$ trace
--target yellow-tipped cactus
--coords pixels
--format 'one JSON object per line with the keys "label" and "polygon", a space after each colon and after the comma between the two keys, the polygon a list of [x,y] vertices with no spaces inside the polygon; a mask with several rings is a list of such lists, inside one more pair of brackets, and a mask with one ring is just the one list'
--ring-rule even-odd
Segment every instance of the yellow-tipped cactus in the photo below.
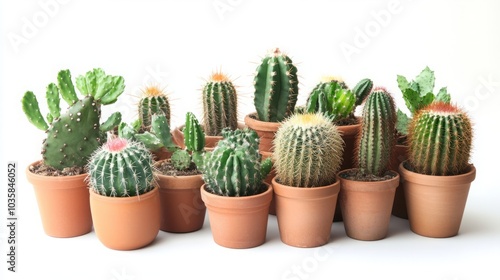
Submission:
{"label": "yellow-tipped cactus", "polygon": [[163,90],[156,86],[149,86],[142,90],[143,95],[140,100],[138,105],[139,117],[142,127],[142,131],[149,131],[152,124],[152,119],[153,115],[158,114],[164,114],[167,119],[168,124],[170,124],[170,105],[168,97]]}

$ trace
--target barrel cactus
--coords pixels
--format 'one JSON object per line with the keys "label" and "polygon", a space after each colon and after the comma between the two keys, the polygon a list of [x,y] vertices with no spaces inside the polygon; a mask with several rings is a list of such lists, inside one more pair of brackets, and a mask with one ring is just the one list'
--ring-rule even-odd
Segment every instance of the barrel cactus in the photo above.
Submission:
{"label": "barrel cactus", "polygon": [[[43,142],[42,149],[43,163],[57,170],[74,167],[81,167],[85,166],[90,156],[107,138],[106,132],[115,128],[121,121],[121,114],[117,112],[111,115],[106,122],[101,123],[101,106],[114,103],[123,92],[125,87],[123,77],[107,75],[102,69],[96,68],[82,76],[77,77],[76,86],[83,97],[79,100],[69,70],[62,70],[58,73],[57,84],[53,83],[48,85],[46,93],[47,104],[49,111],[46,118],[42,116],[37,99],[32,91],[27,91],[22,98],[22,108],[29,121],[38,128],[45,131],[47,136]],[[60,113],[60,97],[70,106],[66,112]]]}
{"label": "barrel cactus", "polygon": [[161,89],[156,86],[147,86],[142,92],[142,96],[139,102],[138,107],[139,119],[142,125],[141,130],[146,131],[150,130],[152,123],[152,116],[156,114],[165,114],[168,124],[170,124],[171,113],[169,99],[165,92]]}
{"label": "barrel cactus", "polygon": [[410,123],[408,139],[409,147],[409,161],[415,172],[428,175],[435,175],[442,176],[463,174],[469,166],[469,160],[470,156],[473,132],[471,122],[466,112],[452,104],[444,102],[434,102],[417,112]]}
{"label": "barrel cactus", "polygon": [[340,167],[342,162],[343,147],[344,143],[338,130],[331,120],[321,113],[306,113],[304,114],[295,114],[282,123],[276,134],[274,141],[274,149],[273,158],[278,181],[282,184],[297,187],[315,187],[328,185],[334,183],[336,174]]}
{"label": "barrel cactus", "polygon": [[271,122],[279,122],[283,120],[293,113],[297,101],[298,93],[298,85],[297,68],[289,57],[276,48],[262,60],[256,70],[256,74],[254,78],[254,104],[257,112],[257,116],[260,121]]}
{"label": "barrel cactus", "polygon": [[396,108],[392,97],[384,88],[376,88],[370,93],[366,99],[362,114],[362,129],[357,140],[357,162],[359,171],[363,174],[378,176],[383,176],[388,170],[390,157],[395,141]]}
{"label": "barrel cactus", "polygon": [[154,172],[152,156],[148,149],[141,143],[121,138],[115,138],[110,140],[92,154],[87,166],[89,174],[88,179],[89,186],[96,192],[104,196],[119,197],[137,196],[146,193],[154,188],[156,184]]}
{"label": "barrel cactus", "polygon": [[206,191],[223,196],[248,196],[260,193],[265,191],[263,180],[270,168],[268,163],[261,165],[261,156],[258,150],[259,140],[258,136],[256,132],[247,128],[243,130],[239,129],[232,131],[225,130],[223,133],[224,139],[220,140],[214,150],[205,156],[205,167],[203,177],[206,184]]}
{"label": "barrel cactus", "polygon": [[234,130],[237,129],[238,122],[237,117],[237,95],[235,87],[227,75],[219,71],[212,74],[211,76],[204,86],[202,91],[203,111],[203,123],[205,134],[209,136],[220,136],[222,129],[228,127]]}

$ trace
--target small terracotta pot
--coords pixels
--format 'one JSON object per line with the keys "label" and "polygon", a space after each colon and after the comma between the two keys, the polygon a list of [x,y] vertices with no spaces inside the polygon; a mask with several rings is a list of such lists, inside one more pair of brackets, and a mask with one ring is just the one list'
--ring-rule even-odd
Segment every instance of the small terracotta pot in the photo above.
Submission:
{"label": "small terracotta pot", "polygon": [[331,233],[332,220],[335,212],[338,195],[340,188],[340,182],[338,181],[331,185],[311,188],[302,188],[289,186],[278,183],[274,177],[272,182],[275,195],[276,213],[280,235],[282,242],[291,246],[307,248],[320,246],[328,243]]}
{"label": "small terracotta pot", "polygon": [[96,193],[91,189],[89,190],[90,196],[90,203],[95,232],[98,238],[106,247],[117,250],[132,250],[141,248],[153,242],[159,232],[161,220],[161,207],[159,193],[159,188],[156,187],[152,190],[139,196],[125,197],[107,197]]}
{"label": "small terracotta pot", "polygon": [[201,198],[200,188],[204,183],[202,175],[180,176],[168,176],[156,173],[160,190],[160,195],[162,220],[160,229],[163,231],[177,233],[183,233],[196,231],[202,228],[204,223],[206,208]]}
{"label": "small terracotta pot", "polygon": [[[404,219],[408,219],[407,209],[404,191],[400,181],[399,187],[396,190],[394,202],[392,211],[392,215]],[[400,164],[408,158],[408,145],[395,145],[394,149],[391,155],[391,159],[389,169],[394,170],[398,170]]]}
{"label": "small terracotta pot", "polygon": [[154,161],[159,161],[171,158],[172,152],[169,151],[164,147],[161,148],[155,151],[152,151],[152,153]]}
{"label": "small terracotta pot", "polygon": [[[276,176],[276,172],[274,166],[273,166],[271,170],[264,180],[267,184],[272,185],[272,179]],[[275,202],[274,195],[271,200],[270,206],[269,209],[269,214],[274,215],[276,214]],[[264,152],[260,151],[260,153],[262,156],[262,160],[264,160],[270,157],[272,158],[272,153],[270,152]]]}
{"label": "small terracotta pot", "polygon": [[472,164],[468,171],[464,174],[452,176],[436,176],[419,174],[408,170],[405,166],[406,161],[401,163],[399,168],[402,178],[402,185],[405,191],[410,229],[415,233],[423,236],[439,238],[451,237],[457,235],[459,231],[471,183],[475,180],[476,170]]}
{"label": "small terracotta pot", "polygon": [[273,142],[276,133],[281,124],[280,122],[266,122],[258,120],[255,113],[252,113],[245,116],[244,121],[247,126],[251,129],[255,130],[259,137],[260,138],[259,151],[264,152],[272,152]]}
{"label": "small terracotta pot", "polygon": [[[33,186],[35,193],[40,214],[44,231],[49,236],[62,238],[79,236],[88,233],[92,230],[92,220],[89,201],[88,186],[85,181],[87,174],[71,176],[45,176],[34,174],[27,167],[25,172],[28,180]],[[29,166],[38,164],[42,161],[36,161]]]}
{"label": "small terracotta pot", "polygon": [[219,245],[225,247],[239,249],[256,247],[263,244],[266,239],[269,207],[272,196],[272,187],[267,184],[268,188],[265,192],[253,196],[237,197],[229,197],[216,195],[205,190],[205,184],[201,188],[201,196],[208,210],[210,225],[214,241]]}
{"label": "small terracotta pot", "polygon": [[340,202],[346,234],[351,238],[359,240],[370,241],[383,239],[387,236],[396,189],[399,184],[400,177],[398,173],[393,171],[396,176],[390,180],[369,182],[361,181],[356,181],[343,178],[343,173],[351,171],[349,170],[342,170],[338,175],[341,185],[340,198]]}

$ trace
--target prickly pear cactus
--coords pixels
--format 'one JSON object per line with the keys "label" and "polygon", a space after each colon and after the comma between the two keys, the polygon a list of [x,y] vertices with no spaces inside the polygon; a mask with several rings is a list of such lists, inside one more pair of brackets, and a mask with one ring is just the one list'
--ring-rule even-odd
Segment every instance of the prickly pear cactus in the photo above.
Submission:
{"label": "prickly pear cactus", "polygon": [[463,174],[468,167],[471,149],[473,135],[471,121],[466,113],[454,105],[443,102],[435,102],[417,112],[410,124],[408,139],[409,147],[409,159],[410,163],[417,173],[442,176]]}
{"label": "prickly pear cactus", "polygon": [[137,196],[146,193],[154,188],[156,184],[153,171],[152,156],[148,149],[138,142],[120,138],[115,138],[110,140],[95,151],[90,159],[87,167],[89,172],[88,181],[90,187],[96,192],[104,196],[119,197]]}
{"label": "prickly pear cactus", "polygon": [[297,68],[289,57],[276,48],[262,60],[261,64],[257,67],[254,82],[254,104],[257,112],[258,120],[268,122],[280,122],[293,113],[297,101],[298,91],[298,87]]}
{"label": "prickly pear cactus", "polygon": [[157,114],[161,114],[165,115],[168,124],[170,125],[170,121],[171,115],[170,105],[168,97],[164,92],[164,91],[156,86],[147,86],[142,92],[143,94],[139,102],[138,106],[139,116],[142,126],[141,131],[149,131],[152,124],[152,119],[153,115]]}
{"label": "prickly pear cactus", "polygon": [[205,134],[211,136],[217,136],[221,134],[222,129],[227,127],[233,130],[237,129],[237,95],[235,87],[229,77],[221,72],[217,72],[212,74],[208,81],[204,86],[202,93],[203,107],[203,122]]}
{"label": "prickly pear cactus", "polygon": [[343,148],[344,143],[338,130],[331,120],[321,113],[307,113],[294,115],[282,123],[276,134],[274,141],[274,148],[273,158],[278,181],[283,184],[295,187],[315,187],[328,185],[335,182],[335,175],[339,169],[342,162]]}

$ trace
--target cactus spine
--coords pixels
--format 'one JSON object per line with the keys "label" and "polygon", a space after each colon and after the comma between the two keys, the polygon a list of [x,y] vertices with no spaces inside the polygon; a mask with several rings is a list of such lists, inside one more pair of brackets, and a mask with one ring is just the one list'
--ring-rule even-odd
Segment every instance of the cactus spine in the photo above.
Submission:
{"label": "cactus spine", "polygon": [[254,104],[257,111],[257,116],[260,121],[273,122],[280,122],[293,113],[297,101],[298,91],[298,86],[297,69],[294,65],[291,59],[276,48],[273,52],[265,57],[257,68],[254,80]]}
{"label": "cactus spine", "polygon": [[[107,131],[112,130],[122,117],[119,113],[115,113],[102,125],[100,124],[101,110],[101,105],[106,105],[114,103],[124,90],[124,81],[122,77],[106,75],[102,69],[94,69],[83,76],[79,76],[76,80],[77,87],[84,97],[78,100],[69,70],[63,70],[58,73],[58,85],[52,83],[48,85],[46,95],[49,112],[45,121],[41,113],[36,96],[30,91],[26,92],[22,99],[22,107],[29,121],[38,128],[46,131],[47,136],[42,145],[42,156],[45,164],[59,170],[76,166],[81,167],[85,166],[90,156],[105,140]],[[60,109],[60,96],[70,105],[67,111],[61,114]]]}
{"label": "cactus spine", "polygon": [[202,92],[203,104],[203,112],[204,116],[203,121],[204,128],[206,135],[213,136],[217,136],[221,134],[222,129],[228,127],[234,130],[237,128],[237,97],[236,90],[231,80],[224,74],[220,72],[217,72],[212,74],[210,78],[205,85]]}
{"label": "cactus spine", "polygon": [[387,171],[389,163],[391,151],[395,142],[395,135],[396,111],[394,102],[392,97],[384,88],[377,88],[370,93],[366,99],[362,115],[362,130],[358,137],[357,142],[358,145],[357,158],[358,167],[362,174],[369,174],[377,176],[382,176]]}
{"label": "cactus spine", "polygon": [[303,114],[295,114],[282,123],[276,134],[274,141],[274,150],[273,157],[278,181],[283,184],[296,187],[315,187],[328,185],[334,183],[336,174],[340,167],[342,162],[343,147],[344,143],[339,132],[336,127],[329,118],[320,113],[307,113]]}
{"label": "cactus spine", "polygon": [[163,91],[163,90],[155,86],[150,86],[142,91],[143,95],[139,102],[138,111],[139,109],[139,118],[141,122],[142,127],[141,131],[149,131],[152,124],[152,116],[156,114],[163,114],[166,116],[168,124],[170,124],[171,113],[170,110],[170,105],[168,97]]}
{"label": "cactus spine", "polygon": [[89,175],[88,179],[89,185],[95,192],[105,196],[119,197],[136,196],[146,193],[155,187],[155,182],[152,164],[152,156],[148,149],[144,147],[141,143],[120,138],[115,138],[110,140],[92,154],[88,164]]}
{"label": "cactus spine", "polygon": [[410,123],[408,140],[409,146],[409,160],[416,173],[442,176],[463,174],[469,165],[469,161],[473,134],[471,122],[467,114],[456,106],[445,102],[434,102],[417,112]]}

